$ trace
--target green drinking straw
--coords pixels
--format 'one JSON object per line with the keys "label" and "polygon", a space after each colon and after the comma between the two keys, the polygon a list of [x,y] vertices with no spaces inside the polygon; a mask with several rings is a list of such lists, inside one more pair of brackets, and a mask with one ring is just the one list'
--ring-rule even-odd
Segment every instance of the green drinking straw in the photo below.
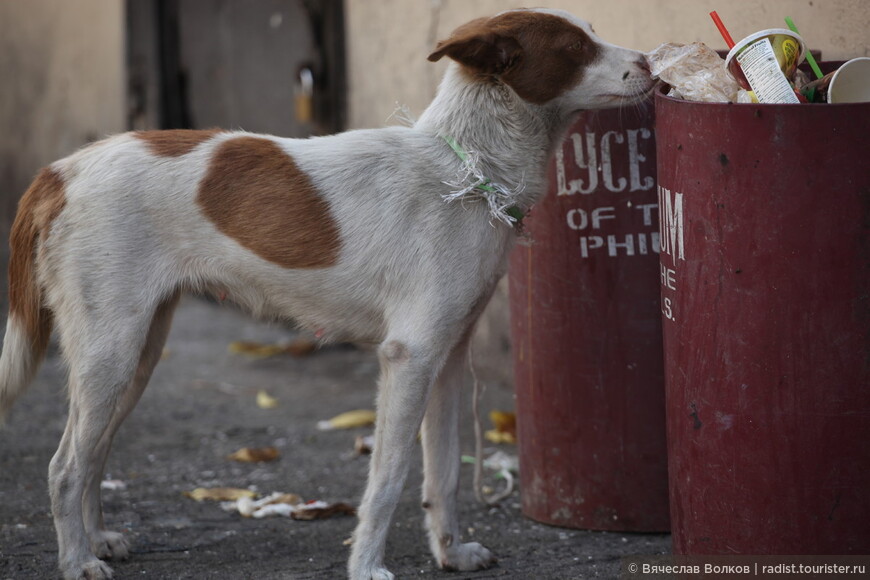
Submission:
{"label": "green drinking straw", "polygon": [[[806,59],[813,71],[816,75],[819,80],[824,76],[815,59],[808,48],[806,54]],[[796,26],[793,21],[790,17],[785,17],[785,21],[789,28],[791,30],[797,34],[800,34]]]}

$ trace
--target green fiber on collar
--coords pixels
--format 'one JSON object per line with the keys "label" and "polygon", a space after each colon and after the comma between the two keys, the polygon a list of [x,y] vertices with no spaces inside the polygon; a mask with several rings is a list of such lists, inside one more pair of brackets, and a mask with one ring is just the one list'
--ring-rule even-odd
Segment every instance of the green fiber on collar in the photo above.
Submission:
{"label": "green fiber on collar", "polygon": [[[449,136],[442,136],[442,137],[456,154],[463,162],[468,162],[469,158],[469,155],[455,139]],[[517,206],[515,205],[506,209],[505,213],[514,219],[519,225],[526,214]],[[477,186],[479,189],[490,192],[497,191],[490,184],[491,180],[487,178],[485,182]]]}

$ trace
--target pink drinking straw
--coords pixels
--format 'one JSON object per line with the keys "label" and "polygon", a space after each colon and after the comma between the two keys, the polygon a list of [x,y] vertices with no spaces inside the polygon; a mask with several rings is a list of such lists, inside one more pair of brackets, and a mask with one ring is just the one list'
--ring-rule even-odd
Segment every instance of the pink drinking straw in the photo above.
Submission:
{"label": "pink drinking straw", "polygon": [[735,43],[723,23],[716,11],[712,11],[710,15],[727,45],[729,50],[734,47]]}

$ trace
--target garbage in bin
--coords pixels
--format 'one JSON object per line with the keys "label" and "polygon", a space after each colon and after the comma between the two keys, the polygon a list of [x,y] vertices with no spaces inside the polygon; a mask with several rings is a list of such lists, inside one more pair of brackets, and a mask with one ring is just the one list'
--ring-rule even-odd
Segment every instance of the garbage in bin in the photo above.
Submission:
{"label": "garbage in bin", "polygon": [[712,49],[699,41],[688,45],[671,43],[662,44],[646,56],[653,76],[668,84],[671,88],[668,96],[685,100],[708,102],[736,102],[740,88],[737,82],[725,69],[723,59]]}
{"label": "garbage in bin", "polygon": [[768,29],[757,32],[735,43],[717,13],[713,11],[710,15],[730,50],[726,58],[726,68],[744,89],[753,92],[758,102],[765,103],[800,103],[799,94],[790,83],[790,79],[805,56],[805,45],[802,38],[794,31],[783,29]]}
{"label": "garbage in bin", "polygon": [[830,77],[826,98],[827,103],[849,103],[870,102],[870,57],[859,57],[846,62],[836,71]]}
{"label": "garbage in bin", "polygon": [[792,31],[785,29],[766,29],[748,36],[733,46],[725,60],[726,67],[743,89],[754,92],[759,103],[791,103],[796,104],[800,102],[798,95],[790,82],[793,78],[799,64],[804,61],[806,49],[802,38]]}
{"label": "garbage in bin", "polygon": [[[754,33],[735,43],[733,39],[714,10],[710,14],[730,50],[724,60],[713,50],[702,43],[683,44],[665,43],[646,55],[652,76],[669,86],[668,96],[688,101],[780,104],[870,102],[870,57],[855,58],[844,64],[836,71],[823,75],[791,18],[784,18],[789,28],[769,28]],[[812,81],[806,73],[798,68],[806,59],[816,78]]]}
{"label": "garbage in bin", "polygon": [[[870,148],[870,104],[737,106],[676,100],[656,93],[657,185],[661,234],[661,281],[674,555],[762,554],[866,554],[870,541],[870,445],[870,399],[866,396],[870,378],[870,326],[867,218],[870,207],[870,176],[861,159]],[[820,147],[819,134],[835,135]]]}

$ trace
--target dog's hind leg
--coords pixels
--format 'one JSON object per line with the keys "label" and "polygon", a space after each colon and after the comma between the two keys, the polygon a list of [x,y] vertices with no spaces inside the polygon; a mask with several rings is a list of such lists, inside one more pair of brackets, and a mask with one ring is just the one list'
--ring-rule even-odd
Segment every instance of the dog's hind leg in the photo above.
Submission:
{"label": "dog's hind leg", "polygon": [[461,544],[457,514],[457,498],[460,466],[459,423],[461,391],[467,357],[467,341],[463,341],[454,350],[441,372],[432,392],[423,422],[424,483],[423,488],[423,506],[426,513],[426,524],[431,552],[442,569],[467,571],[485,568],[495,562],[495,558],[488,549],[477,542]]}
{"label": "dog's hind leg", "polygon": [[114,435],[118,428],[138,402],[162,354],[163,348],[171,326],[172,319],[180,293],[165,300],[156,310],[141,353],[136,371],[130,386],[125,390],[114,409],[109,423],[95,450],[97,460],[89,465],[85,486],[83,501],[83,515],[85,527],[93,553],[100,559],[125,559],[128,554],[128,545],[121,533],[106,530],[101,507],[101,490],[100,486],[105,470],[105,466]]}
{"label": "dog's hind leg", "polygon": [[87,487],[98,486],[102,467],[114,430],[130,410],[141,392],[137,372],[158,306],[135,304],[123,299],[109,300],[102,297],[97,308],[55,308],[57,326],[60,331],[62,347],[69,364],[70,413],[60,446],[49,466],[49,487],[59,549],[59,565],[66,579],[101,580],[112,577],[112,570],[95,555],[85,523],[84,509],[88,510],[88,527],[98,526],[99,501]]}

